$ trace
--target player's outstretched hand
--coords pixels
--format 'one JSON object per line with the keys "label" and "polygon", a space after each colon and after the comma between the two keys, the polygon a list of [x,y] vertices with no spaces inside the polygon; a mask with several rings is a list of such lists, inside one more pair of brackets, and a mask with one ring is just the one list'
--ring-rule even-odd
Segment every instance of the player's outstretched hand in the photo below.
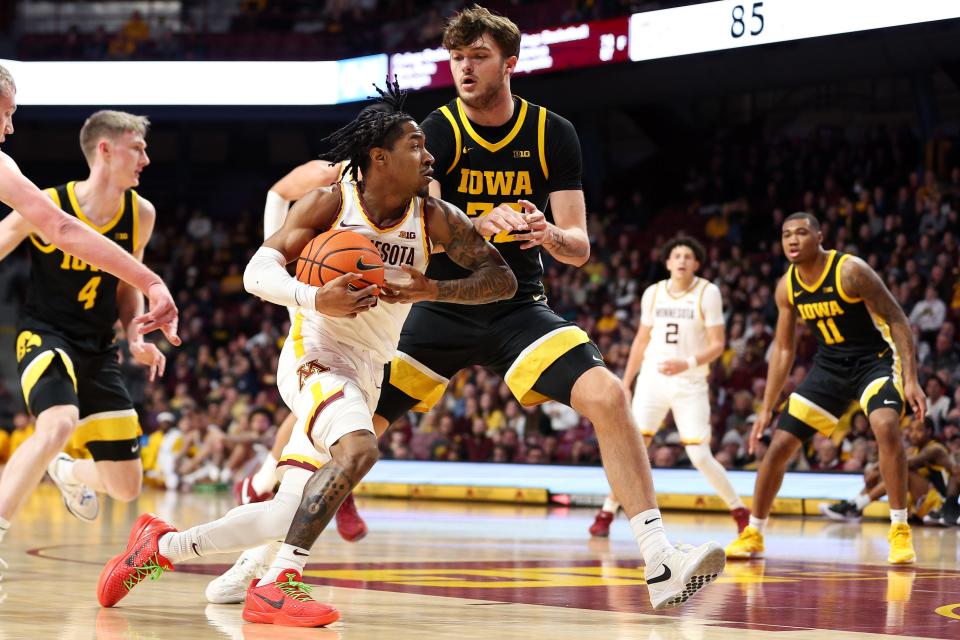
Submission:
{"label": "player's outstretched hand", "polygon": [[756,444],[760,439],[772,420],[772,409],[762,408],[757,414],[757,417],[752,428],[747,444],[747,450],[750,455],[754,454]]}
{"label": "player's outstretched hand", "polygon": [[133,319],[139,334],[143,335],[159,329],[173,346],[179,346],[181,341],[177,334],[179,317],[179,313],[173,298],[165,284],[158,282],[151,286],[148,291],[149,311]]}
{"label": "player's outstretched hand", "polygon": [[435,300],[438,294],[438,289],[436,281],[426,277],[423,273],[407,265],[402,265],[402,272],[391,276],[391,269],[387,268],[387,279],[381,295],[382,301],[390,303],[413,303],[426,300]]}
{"label": "player's outstretched hand", "polygon": [[523,214],[505,204],[501,204],[493,209],[487,214],[476,219],[475,227],[479,233],[485,237],[490,237],[502,231],[526,231],[528,228],[528,224]]}
{"label": "player's outstretched hand", "polygon": [[376,295],[377,286],[372,285],[362,288],[356,288],[352,283],[356,280],[360,279],[361,275],[354,273],[346,273],[332,280],[321,287],[317,292],[315,300],[316,304],[316,310],[325,315],[333,317],[354,317],[376,305],[378,299]]}
{"label": "player's outstretched hand", "polygon": [[524,217],[529,229],[529,233],[523,237],[525,241],[520,247],[522,249],[528,249],[542,245],[547,241],[548,236],[549,226],[543,213],[537,209],[536,205],[529,201],[521,199],[518,202],[524,210]]}
{"label": "player's outstretched hand", "polygon": [[927,406],[925,394],[915,379],[905,383],[904,388],[905,399],[912,409],[915,416],[922,421],[926,415]]}
{"label": "player's outstretched hand", "polygon": [[132,357],[140,364],[148,367],[148,380],[152,382],[156,379],[164,375],[165,367],[165,356],[154,344],[145,342],[139,338],[129,342],[129,347]]}

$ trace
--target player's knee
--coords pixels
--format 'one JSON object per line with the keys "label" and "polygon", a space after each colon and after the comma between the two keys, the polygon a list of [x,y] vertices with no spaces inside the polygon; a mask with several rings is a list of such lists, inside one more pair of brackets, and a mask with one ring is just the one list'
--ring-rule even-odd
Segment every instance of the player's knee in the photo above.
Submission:
{"label": "player's knee", "polygon": [[584,375],[596,374],[596,379],[573,400],[574,408],[594,423],[595,427],[610,422],[610,418],[613,418],[630,413],[625,391],[622,384],[606,369],[596,366]]}
{"label": "player's knee", "polygon": [[130,502],[136,499],[140,495],[142,486],[142,476],[126,478],[119,481],[115,481],[109,488],[108,494],[114,499],[121,502]]}
{"label": "player's knee", "polygon": [[77,423],[76,411],[60,410],[55,408],[44,412],[37,421],[35,436],[43,443],[44,449],[55,452],[63,449],[76,427]]}
{"label": "player's knee", "polygon": [[335,458],[346,474],[355,481],[359,481],[373,466],[379,458],[379,452],[375,438],[372,434],[365,432],[358,432],[350,435],[354,437],[345,438],[338,443],[338,451]]}
{"label": "player's knee", "polygon": [[786,437],[779,437],[775,436],[772,441],[764,458],[764,462],[769,461],[772,463],[780,465],[786,465],[795,452],[800,443],[797,439]]}
{"label": "player's knee", "polygon": [[709,461],[713,456],[709,446],[705,443],[698,443],[700,444],[688,445],[685,448],[686,453],[692,465],[698,469]]}
{"label": "player's knee", "polygon": [[902,437],[897,420],[893,418],[887,418],[885,417],[872,420],[871,424],[879,449],[887,449],[902,448]]}

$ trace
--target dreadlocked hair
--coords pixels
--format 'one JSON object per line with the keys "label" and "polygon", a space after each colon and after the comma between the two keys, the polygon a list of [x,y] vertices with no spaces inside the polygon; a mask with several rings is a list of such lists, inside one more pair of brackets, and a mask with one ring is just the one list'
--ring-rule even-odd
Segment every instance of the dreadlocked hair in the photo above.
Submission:
{"label": "dreadlocked hair", "polygon": [[319,157],[332,163],[347,162],[346,167],[354,181],[358,181],[361,173],[366,170],[370,160],[369,155],[370,150],[376,147],[391,148],[401,134],[400,124],[406,121],[414,121],[413,117],[402,110],[408,91],[400,89],[395,77],[392,83],[388,76],[385,90],[373,85],[379,96],[374,103],[361,110],[356,119],[322,140],[333,147]]}

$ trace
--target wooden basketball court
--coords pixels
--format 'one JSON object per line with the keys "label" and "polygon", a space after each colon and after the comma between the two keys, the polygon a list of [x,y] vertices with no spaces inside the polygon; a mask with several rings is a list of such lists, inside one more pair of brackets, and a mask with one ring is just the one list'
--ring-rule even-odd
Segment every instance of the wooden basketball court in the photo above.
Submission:
{"label": "wooden basketball court", "polygon": [[[102,563],[123,549],[133,519],[146,509],[183,527],[217,517],[233,506],[230,496],[147,492],[132,505],[105,501],[98,522],[88,526],[67,514],[54,487],[44,484],[27,505],[0,549],[0,555],[9,565],[0,584],[0,640],[27,638],[56,639],[339,638],[577,639],[708,640],[731,638],[798,640],[827,637],[851,640],[890,635],[948,639],[960,637],[960,564],[958,560],[958,529],[913,529],[920,562],[911,568],[892,568],[885,564],[887,524],[839,525],[818,519],[782,518],[774,520],[767,538],[767,560],[729,564],[724,576],[681,609],[654,615],[649,606],[638,550],[621,515],[610,540],[589,540],[586,530],[593,516],[592,510],[389,500],[357,500],[372,532],[358,544],[343,543],[331,527],[318,541],[305,576],[316,598],[340,608],[342,619],[327,629],[295,629],[243,623],[239,605],[207,605],[203,593],[209,579],[228,567],[234,556],[183,564],[157,582],[144,583],[115,609],[100,609],[94,593]],[[667,512],[665,519],[672,540],[696,543],[710,539],[726,544],[736,531],[726,515]]]}

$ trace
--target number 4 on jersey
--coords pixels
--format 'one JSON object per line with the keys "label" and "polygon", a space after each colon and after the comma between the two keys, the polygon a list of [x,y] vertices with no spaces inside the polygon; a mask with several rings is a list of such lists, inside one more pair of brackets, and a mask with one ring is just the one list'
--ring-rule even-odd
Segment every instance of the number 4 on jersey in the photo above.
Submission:
{"label": "number 4 on jersey", "polygon": [[78,293],[77,300],[84,303],[83,309],[87,310],[94,307],[96,299],[99,285],[101,281],[101,276],[93,276]]}

